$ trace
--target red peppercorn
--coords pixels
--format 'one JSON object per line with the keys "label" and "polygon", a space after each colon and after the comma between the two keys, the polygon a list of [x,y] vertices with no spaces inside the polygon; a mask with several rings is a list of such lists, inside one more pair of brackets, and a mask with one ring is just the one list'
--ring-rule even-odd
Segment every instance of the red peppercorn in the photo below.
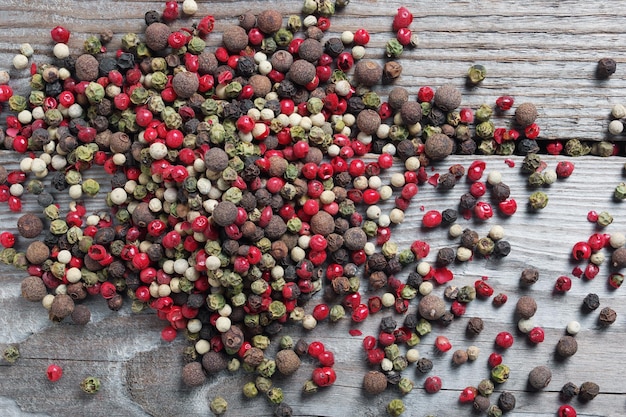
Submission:
{"label": "red peppercorn", "polygon": [[439,391],[442,387],[442,381],[440,377],[436,376],[431,376],[425,379],[424,385],[425,391],[428,393],[433,394]]}
{"label": "red peppercorn", "polygon": [[422,224],[423,226],[428,228],[432,228],[436,227],[440,225],[442,221],[442,215],[439,211],[435,210],[428,210],[424,215],[422,219]]}
{"label": "red peppercorn", "polygon": [[498,353],[495,352],[491,353],[488,359],[488,365],[492,368],[496,366],[501,364],[503,360],[502,356]]}
{"label": "red peppercorn", "polygon": [[568,161],[561,161],[557,163],[556,172],[558,177],[561,178],[566,178],[570,176],[573,172],[574,168],[574,164],[572,162]]}
{"label": "red peppercorn", "polygon": [[418,91],[417,97],[417,101],[421,103],[426,102],[430,102],[433,100],[434,96],[434,91],[431,87],[427,86],[422,86]]}
{"label": "red peppercorn", "polygon": [[197,28],[199,33],[201,37],[205,37],[206,36],[213,31],[215,22],[215,18],[211,15],[208,15],[201,19],[202,20],[198,23]]}
{"label": "red peppercorn", "polygon": [[558,141],[551,141],[551,142],[547,144],[546,149],[547,153],[553,155],[558,155],[562,152],[563,148],[563,146],[562,142]]}
{"label": "red peppercorn", "polygon": [[171,21],[176,20],[179,16],[179,9],[178,4],[176,1],[172,0],[166,2],[165,7],[162,14],[162,18],[167,21]]}
{"label": "red peppercorn", "polygon": [[411,43],[412,31],[408,28],[404,27],[399,29],[396,34],[396,38],[401,45],[406,46],[410,44]]}
{"label": "red peppercorn", "polygon": [[505,200],[498,203],[498,207],[501,213],[505,215],[510,216],[514,214],[517,210],[517,205],[516,200],[512,199],[507,199],[509,200]]}
{"label": "red peppercorn", "polygon": [[511,347],[514,343],[514,339],[512,334],[508,332],[501,332],[496,335],[495,342],[498,347],[506,349]]}
{"label": "red peppercorn", "polygon": [[22,208],[22,202],[20,198],[15,196],[10,196],[8,200],[8,206],[11,212],[21,212]]}
{"label": "red peppercorn", "polygon": [[6,248],[11,248],[14,246],[15,242],[15,236],[13,233],[5,231],[5,232],[0,233],[0,245],[1,245]]}
{"label": "red peppercorn", "polygon": [[530,124],[532,125],[527,126],[524,130],[525,136],[529,139],[535,139],[539,136],[540,132],[540,127],[535,123]]}
{"label": "red peppercorn", "polygon": [[613,288],[618,289],[616,288],[620,288],[623,283],[624,279],[624,275],[620,273],[614,272],[616,273],[612,273],[609,277],[609,285]]}
{"label": "red peppercorn", "polygon": [[375,348],[377,342],[375,337],[370,335],[364,338],[362,343],[363,345],[364,350],[369,351]]}
{"label": "red peppercorn", "polygon": [[499,293],[499,294],[495,296],[492,302],[492,303],[495,307],[499,307],[503,305],[508,301],[508,297],[507,295],[503,293]]}
{"label": "red peppercorn", "polygon": [[392,333],[381,331],[379,334],[378,339],[378,343],[379,345],[384,347],[389,346],[394,343],[395,343],[396,340],[394,334]]}
{"label": "red peppercorn", "polygon": [[367,305],[365,304],[360,304],[354,308],[351,317],[354,322],[361,322],[365,320],[368,316],[369,314],[369,309]]}
{"label": "red peppercorn", "polygon": [[466,304],[464,303],[459,302],[458,300],[454,300],[451,306],[451,312],[457,317],[459,317],[465,314],[466,310]]}
{"label": "red peppercorn", "polygon": [[413,253],[417,259],[423,259],[429,254],[430,248],[429,244],[423,241],[417,240],[411,244],[411,245],[410,249]]}
{"label": "red peppercorn", "polygon": [[441,352],[445,352],[449,351],[452,347],[452,345],[448,338],[444,336],[437,336],[434,343],[436,348]]}
{"label": "red peppercorn", "polygon": [[362,28],[355,31],[354,36],[353,42],[357,45],[361,45],[363,46],[367,44],[370,40],[370,36],[368,31]]}
{"label": "red peppercorn", "polygon": [[476,397],[477,393],[477,388],[469,386],[464,389],[463,389],[459,396],[459,401],[462,403],[472,403]]}
{"label": "red peppercorn", "polygon": [[493,294],[494,290],[493,289],[486,281],[482,280],[477,280],[474,285],[475,285],[476,292],[478,296],[485,297],[489,297]]}
{"label": "red peppercorn", "polygon": [[328,305],[324,303],[320,303],[314,307],[312,315],[317,321],[321,321],[325,319],[329,316],[330,310],[329,306]]}
{"label": "red peppercorn", "polygon": [[64,27],[62,26],[55,26],[51,31],[51,37],[54,42],[67,44],[69,40],[70,35],[70,31]]}
{"label": "red peppercorn", "polygon": [[478,198],[483,196],[486,192],[486,185],[484,182],[480,181],[475,181],[470,187],[470,194],[475,197]]}
{"label": "red peppercorn", "polygon": [[493,210],[491,206],[492,205],[488,203],[483,201],[478,201],[474,207],[474,213],[478,219],[482,220],[486,220],[492,217],[493,217]]}
{"label": "red peppercorn", "polygon": [[322,368],[317,368],[313,370],[312,376],[312,380],[317,386],[322,387],[329,386],[333,384],[336,380],[336,374],[333,368],[329,367],[320,367]]}
{"label": "red peppercorn", "polygon": [[[172,342],[176,337],[177,333],[177,331],[174,327],[170,326],[166,326],[161,332],[161,337],[164,341],[168,342]],[[213,345],[213,343],[210,344]]]}
{"label": "red peppercorn", "polygon": [[599,272],[599,266],[595,264],[591,263],[589,263],[586,267],[584,271],[584,275],[586,279],[591,280],[595,278]]}
{"label": "red peppercorn", "polygon": [[501,96],[496,99],[496,104],[497,108],[501,111],[505,111],[509,110],[513,107],[514,103],[514,98],[511,96]]}
{"label": "red peppercorn", "polygon": [[566,405],[561,405],[558,410],[558,417],[577,417],[577,413],[574,407],[570,406],[572,405],[564,404]]}
{"label": "red peppercorn", "polygon": [[559,292],[566,292],[570,290],[572,285],[572,282],[570,278],[566,276],[561,276],[557,278],[554,289]]}
{"label": "red peppercorn", "polygon": [[543,342],[545,337],[545,333],[543,329],[540,327],[533,327],[528,334],[528,338],[532,343],[537,344]]}
{"label": "red peppercorn", "polygon": [[467,174],[467,176],[470,181],[477,181],[481,178],[486,167],[486,163],[483,161],[477,160],[473,162],[472,163],[468,169]]}
{"label": "red peppercorn", "polygon": [[589,259],[592,253],[592,249],[590,243],[581,241],[573,245],[572,252],[572,257],[577,261]]}
{"label": "red peppercorn", "polygon": [[400,29],[409,27],[413,20],[413,16],[411,12],[405,7],[399,7],[396,14],[394,17],[392,27],[394,31],[398,31]]}
{"label": "red peppercorn", "polygon": [[338,68],[345,72],[347,72],[354,64],[354,60],[352,55],[348,52],[342,52],[336,59],[336,64]]}
{"label": "red peppercorn", "polygon": [[307,352],[310,356],[316,359],[318,358],[321,353],[325,351],[325,347],[323,343],[319,341],[314,341],[310,343],[308,347]]}
{"label": "red peppercorn", "polygon": [[323,351],[318,357],[319,362],[322,366],[327,367],[333,366],[335,362],[334,355],[331,351]]}
{"label": "red peppercorn", "polygon": [[392,155],[387,153],[382,153],[384,154],[379,155],[378,160],[377,159],[378,164],[381,169],[388,169],[392,167],[393,165],[393,157]]}
{"label": "red peppercorn", "polygon": [[46,374],[47,378],[52,382],[56,382],[57,381],[61,378],[63,374],[63,370],[62,367],[56,364],[50,364],[47,369]]}
{"label": "red peppercorn", "polygon": [[367,359],[370,364],[375,365],[380,364],[385,357],[385,354],[383,350],[379,348],[374,348],[376,349],[367,350]]}

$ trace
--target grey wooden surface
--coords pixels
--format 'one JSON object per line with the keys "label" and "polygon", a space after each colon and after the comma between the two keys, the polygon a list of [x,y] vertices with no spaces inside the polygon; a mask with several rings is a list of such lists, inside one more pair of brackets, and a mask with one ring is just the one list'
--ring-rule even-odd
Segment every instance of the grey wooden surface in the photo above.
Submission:
{"label": "grey wooden surface", "polygon": [[[513,218],[495,217],[483,224],[461,219],[460,223],[484,235],[494,223],[503,225],[513,253],[502,260],[477,258],[467,263],[453,265],[456,286],[468,284],[485,275],[497,291],[509,294],[509,303],[497,309],[484,299],[470,303],[467,315],[445,328],[439,326],[416,347],[436,364],[432,373],[443,377],[443,391],[431,396],[422,390],[423,377],[412,366],[403,373],[414,380],[418,388],[403,398],[409,416],[452,416],[473,414],[468,406],[457,403],[459,391],[488,377],[487,361],[496,333],[506,330],[516,335],[516,344],[503,355],[511,370],[511,379],[496,389],[514,391],[519,402],[511,416],[554,416],[560,405],[557,392],[565,382],[596,381],[602,392],[590,403],[571,402],[582,416],[626,416],[626,389],[622,381],[626,336],[623,290],[610,290],[607,285],[607,264],[593,282],[575,279],[570,293],[556,296],[551,289],[557,276],[571,274],[570,247],[596,230],[585,218],[588,210],[609,211],[616,219],[605,231],[625,232],[624,206],[611,200],[613,188],[624,179],[624,158],[578,158],[574,175],[545,189],[551,199],[546,210],[531,214],[524,204],[530,192],[520,171],[521,158],[515,156],[516,167],[510,168],[501,157],[486,157],[488,171],[499,170],[521,207]],[[398,83],[410,88],[414,95],[419,85],[463,84],[463,76],[471,63],[485,64],[489,75],[480,87],[464,91],[463,104],[474,108],[503,94],[514,95],[518,103],[531,100],[539,107],[542,138],[579,138],[599,140],[604,139],[611,105],[624,102],[625,10],[619,2],[587,1],[493,1],[381,2],[356,0],[331,22],[336,32],[367,27],[373,35],[368,55],[377,59],[390,35],[391,16],[399,6],[407,4],[416,16],[412,28],[420,34],[421,46],[402,55],[404,72]],[[273,410],[264,399],[244,400],[239,388],[252,377],[242,372],[211,377],[203,387],[188,389],[180,383],[182,337],[170,344],[160,340],[161,323],[151,313],[133,315],[127,307],[114,314],[99,299],[90,300],[93,322],[83,327],[67,323],[51,324],[42,306],[25,302],[18,294],[23,273],[2,266],[0,276],[0,347],[18,342],[22,356],[14,366],[0,360],[0,415],[13,416],[191,416],[210,415],[207,401],[220,394],[229,400],[228,416],[270,416]],[[42,62],[50,51],[49,28],[61,23],[72,29],[71,47],[76,52],[87,35],[109,27],[116,33],[113,46],[125,32],[141,32],[143,13],[150,8],[160,9],[163,3],[154,1],[0,1],[0,69],[6,69],[21,42],[30,42]],[[333,325],[324,323],[307,333],[293,325],[282,332],[311,341],[320,339],[336,355],[337,384],[312,395],[303,395],[300,389],[316,364],[308,359],[294,376],[276,380],[298,416],[384,415],[385,404],[400,395],[393,387],[375,398],[363,394],[361,380],[366,370],[360,337],[349,336],[350,328],[359,328],[364,335],[376,334],[380,319],[393,313],[384,310],[358,326],[345,320]],[[426,231],[419,227],[422,210],[453,208],[469,186],[463,181],[445,194],[427,184],[422,187],[402,226],[394,231],[393,238],[402,248],[418,237],[431,243],[431,261],[439,248],[456,244],[443,228]],[[200,13],[211,13],[217,18],[216,33],[210,36],[211,47],[220,43],[219,31],[245,10],[259,11],[271,4],[287,14],[299,12],[300,0],[278,2],[200,2]],[[546,329],[546,342],[532,347],[516,329],[514,305],[520,295],[533,295],[540,305],[534,322]],[[449,337],[455,349],[476,345],[482,349],[478,361],[452,367],[451,354],[435,355],[433,341],[439,333]],[[554,347],[570,319],[581,323],[578,354],[565,361],[555,360]],[[588,292],[598,293],[602,304],[618,311],[615,325],[601,330],[595,313],[583,314],[579,306]],[[526,385],[528,371],[539,364],[553,368],[553,380],[543,393],[529,392]],[[595,62],[606,55],[618,61],[618,71],[608,82],[594,79]],[[520,271],[529,264],[540,269],[540,281],[529,290],[518,286]],[[102,378],[103,389],[92,397],[81,392],[77,384],[88,374]],[[464,331],[468,317],[483,316],[486,331],[470,340]],[[53,384],[46,380],[45,369],[52,361],[65,367],[63,379]],[[453,162],[469,166],[471,157],[452,157],[436,165],[433,172],[444,172]],[[17,216],[2,206],[0,220],[3,230],[13,230]],[[4,151],[0,158],[9,167],[17,167],[18,156]],[[25,88],[27,73],[10,70],[20,89]],[[544,157],[550,169],[564,157]],[[27,197],[25,211],[36,205]],[[88,207],[95,210],[99,203],[89,200]]]}

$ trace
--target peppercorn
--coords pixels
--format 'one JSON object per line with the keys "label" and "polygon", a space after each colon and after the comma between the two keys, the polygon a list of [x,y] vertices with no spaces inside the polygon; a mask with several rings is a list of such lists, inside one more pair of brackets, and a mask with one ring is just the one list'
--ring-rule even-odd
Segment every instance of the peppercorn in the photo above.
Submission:
{"label": "peppercorn", "polygon": [[585,311],[590,312],[595,310],[600,306],[600,302],[599,297],[597,294],[593,293],[588,293],[583,300],[583,306],[582,306]]}
{"label": "peppercorn", "polygon": [[173,76],[172,83],[172,87],[177,96],[182,99],[186,99],[192,96],[197,90],[199,86],[199,79],[197,74],[190,72],[186,71],[182,71]]}
{"label": "peppercorn", "polygon": [[431,360],[427,358],[420,358],[416,363],[417,370],[422,373],[427,373],[431,371],[433,367],[433,364]]}
{"label": "peppercorn", "polygon": [[210,401],[209,406],[210,410],[216,415],[221,415],[225,413],[228,407],[228,403],[227,402],[223,397],[219,396],[218,396],[214,398],[214,399]]}
{"label": "peppercorn", "polygon": [[454,352],[452,356],[452,360],[453,364],[458,366],[463,364],[467,362],[468,360],[468,355],[466,351],[466,350],[459,349]]}
{"label": "peppercorn", "polygon": [[617,317],[617,313],[613,309],[609,307],[604,307],[600,312],[598,320],[600,325],[604,326],[608,326],[614,323]]}
{"label": "peppercorn", "polygon": [[[256,18],[256,25],[261,32],[269,35],[275,33],[281,28],[282,24],[282,14],[278,11],[274,9],[267,9],[260,12]],[[248,17],[247,20],[252,21]],[[240,25],[242,22],[240,19]]]}
{"label": "peppercorn", "polygon": [[293,350],[289,349],[283,349],[276,353],[275,360],[277,369],[281,374],[286,375],[290,375],[296,372],[299,367],[300,367],[301,361],[299,357]]}
{"label": "peppercorn", "polygon": [[613,251],[611,258],[611,263],[614,268],[620,269],[626,266],[626,248],[622,247]]}
{"label": "peppercorn", "polygon": [[95,81],[99,75],[99,64],[97,60],[93,55],[89,54],[84,54],[76,58],[75,68],[76,76],[80,81]]}
{"label": "peppercorn", "polygon": [[611,75],[615,73],[616,69],[616,61],[611,58],[602,58],[597,62],[596,74],[597,78],[602,79],[608,79]]}
{"label": "peppercorn", "polygon": [[364,375],[363,380],[363,387],[366,392],[371,395],[376,395],[381,393],[387,388],[388,382],[387,377],[382,372],[378,371],[369,371]]}
{"label": "peppercorn", "polygon": [[22,297],[28,301],[41,301],[47,294],[47,290],[45,285],[42,279],[36,276],[29,276],[22,281],[21,286],[21,293]]}
{"label": "peppercorn", "polygon": [[75,306],[70,316],[73,322],[78,325],[85,325],[90,321],[91,317],[91,313],[88,307],[84,305],[80,304]]}
{"label": "peppercorn", "polygon": [[541,365],[534,368],[530,371],[528,378],[529,385],[536,390],[540,390],[548,386],[551,380],[552,376],[551,370],[546,366]]}
{"label": "peppercorn", "polygon": [[479,396],[476,396],[473,402],[473,409],[478,412],[486,412],[489,407],[491,406],[489,398],[486,397],[482,395],[477,395]]}
{"label": "peppercorn", "polygon": [[369,135],[373,135],[377,131],[381,124],[381,119],[379,114],[375,110],[369,109],[365,109],[358,114],[356,120],[357,128],[363,133]]}
{"label": "peppercorn", "polygon": [[426,139],[425,144],[424,151],[427,157],[434,161],[441,160],[447,157],[453,152],[454,148],[454,142],[451,138],[444,134],[440,133],[436,133]]}
{"label": "peppercorn", "polygon": [[563,358],[567,358],[573,356],[577,351],[578,347],[576,339],[572,336],[566,335],[561,337],[557,343],[556,348],[556,353]]}
{"label": "peppercorn", "polygon": [[3,351],[3,357],[6,361],[10,363],[14,363],[19,359],[20,355],[19,349],[18,345],[8,345]]}
{"label": "peppercorn", "polygon": [[199,386],[203,384],[206,380],[206,376],[200,362],[192,362],[185,365],[182,370],[182,380],[185,385],[192,387]]}
{"label": "peppercorn", "polygon": [[461,103],[462,99],[461,92],[457,88],[452,85],[448,84],[440,86],[435,92],[434,99],[435,105],[445,112],[448,112],[458,108]]}
{"label": "peppercorn", "polygon": [[65,294],[58,294],[55,295],[50,308],[49,313],[49,317],[51,321],[59,322],[72,313],[75,305],[73,299],[69,295]]}
{"label": "peppercorn", "polygon": [[437,320],[441,318],[446,311],[446,307],[444,301],[439,297],[433,294],[430,294],[423,297],[419,302],[418,307],[418,311],[420,315],[424,318],[428,320]]}
{"label": "peppercorn", "polygon": [[94,394],[98,392],[100,390],[101,386],[101,381],[100,379],[96,377],[91,376],[83,379],[80,383],[80,388],[86,393],[90,394]]}
{"label": "peppercorn", "polygon": [[479,317],[474,317],[470,318],[467,324],[467,330],[468,334],[473,335],[477,335],[481,333],[484,327],[484,323],[482,319]]}
{"label": "peppercorn", "polygon": [[36,214],[28,213],[21,216],[20,217],[17,222],[17,228],[20,235],[25,238],[33,238],[37,236],[42,232],[43,228],[43,222]]}
{"label": "peppercorn", "polygon": [[571,382],[566,382],[563,386],[560,391],[560,397],[562,401],[567,402],[568,402],[573,398],[579,394],[579,387],[575,385],[575,384]]}
{"label": "peppercorn", "polygon": [[442,211],[442,223],[447,224],[452,224],[456,222],[458,218],[458,211],[454,209],[446,209]]}
{"label": "peppercorn", "polygon": [[587,402],[593,400],[599,393],[599,385],[593,382],[588,381],[581,384],[578,395],[579,400],[583,402]]}
{"label": "peppercorn", "polygon": [[316,69],[315,65],[303,59],[299,59],[294,61],[287,73],[287,78],[296,84],[303,86],[309,83],[315,78],[316,74]]}
{"label": "peppercorn", "polygon": [[202,360],[202,365],[205,370],[208,374],[212,374],[217,373],[228,368],[228,360],[220,353],[213,351],[209,351],[203,355]]}
{"label": "peppercorn", "polygon": [[524,319],[528,319],[532,317],[536,313],[537,309],[537,304],[535,300],[530,296],[523,296],[519,298],[519,299],[516,305],[516,312],[520,318]]}
{"label": "peppercorn", "polygon": [[541,191],[536,191],[529,196],[529,203],[530,207],[534,210],[539,210],[545,208],[547,205],[549,200],[547,194]]}
{"label": "peppercorn", "polygon": [[516,121],[520,126],[525,127],[530,125],[536,121],[538,114],[536,106],[532,103],[528,102],[524,102],[518,106],[515,112],[515,117]]}
{"label": "peppercorn", "polygon": [[507,391],[503,391],[500,395],[498,399],[498,405],[501,410],[505,413],[511,411],[515,408],[516,404],[516,399],[513,393]]}

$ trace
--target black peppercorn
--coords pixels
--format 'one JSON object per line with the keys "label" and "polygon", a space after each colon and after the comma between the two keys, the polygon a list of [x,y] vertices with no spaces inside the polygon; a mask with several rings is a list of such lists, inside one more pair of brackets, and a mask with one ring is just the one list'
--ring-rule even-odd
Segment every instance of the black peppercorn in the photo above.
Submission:
{"label": "black peppercorn", "polygon": [[604,307],[600,312],[598,320],[601,326],[608,326],[614,323],[616,319],[617,316],[616,311],[609,307]]}
{"label": "black peppercorn", "polygon": [[509,255],[511,250],[511,246],[509,242],[504,240],[500,240],[496,242],[495,243],[495,244],[493,252],[496,256],[504,257]]}
{"label": "black peppercorn", "polygon": [[417,370],[422,373],[427,373],[431,371],[433,367],[433,365],[432,361],[426,358],[420,358],[416,363]]}
{"label": "black peppercorn", "polygon": [[477,335],[481,333],[484,327],[484,323],[482,319],[479,317],[471,317],[467,324],[467,333],[471,335]]}
{"label": "black peppercorn", "polygon": [[590,293],[584,298],[583,303],[583,310],[590,312],[595,310],[600,306],[600,302],[599,297],[596,293]]}
{"label": "black peppercorn", "polygon": [[562,401],[567,402],[568,402],[573,398],[578,395],[579,391],[579,388],[575,384],[571,382],[566,382],[568,383],[564,384],[560,391],[560,397]]}
{"label": "black peppercorn", "polygon": [[597,78],[602,79],[608,79],[611,75],[615,73],[616,69],[616,61],[611,58],[603,58],[598,61],[596,72]]}
{"label": "black peppercorn", "polygon": [[469,249],[473,249],[479,241],[479,237],[478,233],[470,229],[465,229],[467,230],[464,230],[461,236],[460,242],[461,246]]}
{"label": "black peppercorn", "polygon": [[458,211],[454,209],[449,208],[442,211],[442,222],[445,224],[452,224],[457,221],[458,217]]}
{"label": "black peppercorn", "polygon": [[442,266],[446,266],[454,262],[454,261],[456,257],[456,252],[453,248],[447,247],[443,248],[442,248],[438,250],[436,261],[438,265]]}
{"label": "black peppercorn", "polygon": [[453,188],[456,184],[456,178],[452,173],[448,172],[441,175],[438,180],[438,186],[437,188],[441,190],[449,190]]}
{"label": "black peppercorn", "polygon": [[599,392],[599,385],[593,382],[588,381],[581,384],[578,395],[579,400],[583,402],[587,402],[593,400],[597,396]]}
{"label": "black peppercorn", "polygon": [[460,201],[459,206],[460,211],[470,210],[473,209],[477,202],[477,200],[470,192],[464,194],[460,197]]}
{"label": "black peppercorn", "polygon": [[537,281],[539,277],[539,271],[534,268],[530,267],[524,269],[521,274],[520,280],[521,284],[526,285],[531,285],[537,282]]}
{"label": "black peppercorn", "polygon": [[511,411],[515,408],[516,403],[516,399],[513,393],[507,391],[503,391],[500,395],[498,399],[498,405],[504,413]]}

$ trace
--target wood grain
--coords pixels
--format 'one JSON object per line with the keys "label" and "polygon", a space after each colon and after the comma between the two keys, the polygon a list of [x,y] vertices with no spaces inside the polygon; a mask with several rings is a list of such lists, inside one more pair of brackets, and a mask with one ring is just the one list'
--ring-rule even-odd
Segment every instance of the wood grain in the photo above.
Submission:
{"label": "wood grain", "polygon": [[[559,295],[552,292],[554,281],[559,275],[570,275],[574,265],[568,255],[572,245],[597,230],[585,219],[588,210],[609,211],[616,219],[605,232],[625,232],[624,206],[611,198],[614,187],[624,179],[623,158],[577,158],[575,174],[545,189],[551,199],[546,209],[531,213],[525,204],[531,191],[520,173],[521,157],[511,158],[517,166],[510,168],[501,157],[486,157],[487,171],[499,170],[521,207],[513,218],[496,217],[485,223],[462,219],[458,222],[485,235],[493,224],[503,225],[513,253],[502,259],[476,257],[472,262],[453,264],[455,286],[469,285],[486,275],[496,291],[509,294],[509,303],[497,309],[487,299],[471,302],[466,315],[445,328],[438,326],[416,348],[436,363],[433,373],[442,376],[445,389],[433,396],[421,389],[425,377],[411,367],[403,373],[416,382],[416,389],[403,398],[409,416],[441,416],[472,415],[469,407],[457,403],[460,390],[489,376],[486,361],[498,332],[507,330],[517,336],[515,345],[503,354],[512,371],[510,380],[496,389],[515,392],[518,402],[511,416],[554,416],[560,404],[557,392],[565,382],[597,381],[602,393],[590,403],[572,402],[581,416],[626,416],[626,396],[620,364],[626,362],[623,290],[610,290],[605,282],[610,269],[605,262],[595,281],[575,279],[571,292]],[[402,55],[404,72],[399,82],[415,94],[419,86],[451,83],[463,87],[463,77],[470,64],[481,63],[488,68],[488,77],[478,88],[464,91],[463,105],[475,107],[506,93],[538,105],[543,139],[565,138],[604,139],[611,105],[624,102],[622,67],[626,50],[623,25],[626,9],[597,1],[465,1],[411,2],[416,18],[412,27],[420,34],[421,46]],[[87,301],[93,313],[93,322],[83,327],[67,323],[51,324],[39,303],[28,303],[19,297],[22,273],[2,265],[0,269],[0,347],[18,342],[23,357],[13,366],[0,360],[0,406],[8,416],[209,416],[208,401],[220,394],[229,400],[228,416],[272,416],[273,410],[265,399],[244,400],[239,388],[254,377],[243,372],[218,374],[200,388],[189,389],[180,383],[181,351],[187,345],[182,336],[169,345],[159,339],[163,324],[152,313],[131,314],[127,305],[119,312],[110,312],[101,300]],[[87,35],[109,27],[116,33],[111,50],[125,32],[142,32],[144,11],[161,8],[163,2],[50,0],[44,3],[0,0],[0,69],[8,69],[21,91],[25,91],[28,73],[8,68],[21,42],[31,42],[41,63],[49,59],[49,29],[59,23],[72,28],[71,48],[76,52]],[[383,416],[386,403],[400,395],[393,387],[373,398],[363,394],[360,383],[367,368],[360,342],[365,335],[378,333],[378,320],[393,313],[385,310],[358,326],[344,320],[336,324],[323,323],[306,334],[297,326],[287,326],[282,334],[322,341],[336,355],[337,384],[310,396],[300,392],[316,363],[307,359],[295,376],[275,379],[297,416]],[[458,245],[443,227],[428,231],[419,227],[423,210],[453,208],[468,187],[464,180],[446,194],[426,184],[422,187],[403,224],[394,231],[393,239],[403,248],[419,237],[431,244],[430,262],[439,248]],[[367,27],[373,35],[368,57],[379,58],[390,31],[391,16],[403,2],[355,1],[331,21],[336,31]],[[199,2],[201,13],[211,13],[217,17],[216,32],[209,37],[211,47],[220,43],[220,31],[244,10],[259,11],[271,4],[287,14],[298,13],[301,1],[236,1]],[[546,342],[532,347],[516,329],[515,302],[523,294],[533,295],[540,305],[534,321],[546,330]],[[454,368],[449,354],[437,355],[432,344],[437,333],[449,336],[455,349],[476,345],[482,350],[478,361]],[[567,361],[556,360],[553,348],[570,320],[580,321],[579,352]],[[619,318],[612,327],[599,328],[597,312],[584,314],[580,307],[585,294],[597,292],[603,305],[616,309]],[[525,384],[528,372],[539,364],[553,368],[553,381],[543,393],[530,392]],[[594,77],[596,61],[606,55],[618,61],[618,72],[610,80],[599,82]],[[540,281],[530,289],[519,288],[519,274],[528,265],[540,269]],[[92,397],[81,392],[78,383],[89,374],[103,379],[103,389]],[[464,334],[467,319],[475,315],[485,319],[485,331],[473,339]],[[62,381],[52,385],[44,376],[50,362],[64,366]],[[454,162],[469,166],[471,158],[451,157],[435,166],[433,173],[442,173]],[[2,230],[13,230],[18,215],[7,211],[1,213]],[[0,159],[9,169],[17,167],[19,156],[3,151]],[[549,168],[554,168],[561,157],[545,156]],[[25,210],[36,208],[32,196],[25,198]],[[103,207],[96,199],[87,202],[90,211]],[[360,328],[364,336],[352,337],[347,331]],[[374,294],[364,287],[364,297]],[[96,179],[107,182],[101,172]],[[383,96],[389,87],[379,88]]]}

